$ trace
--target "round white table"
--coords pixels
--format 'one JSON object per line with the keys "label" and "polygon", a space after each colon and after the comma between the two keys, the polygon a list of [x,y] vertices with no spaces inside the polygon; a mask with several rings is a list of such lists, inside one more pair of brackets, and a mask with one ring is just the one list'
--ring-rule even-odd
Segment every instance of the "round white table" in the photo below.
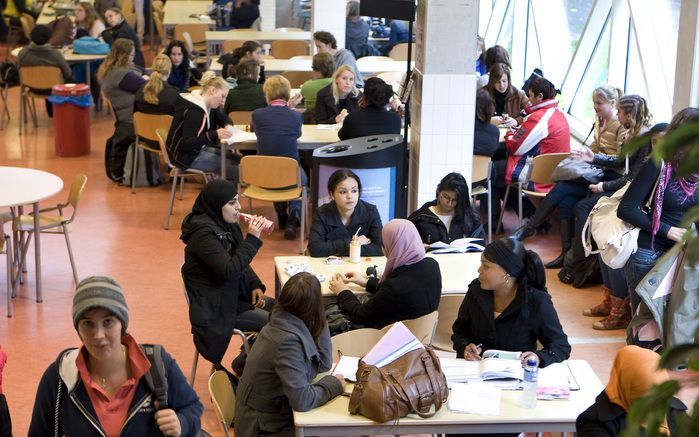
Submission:
{"label": "round white table", "polygon": [[[63,187],[63,181],[56,175],[40,170],[25,168],[0,166],[0,208],[11,207],[21,207],[29,204],[33,204],[34,224],[34,229],[39,229],[39,202],[60,192]],[[34,232],[36,283],[36,301],[40,303],[43,299],[42,295],[41,282],[40,232]]]}

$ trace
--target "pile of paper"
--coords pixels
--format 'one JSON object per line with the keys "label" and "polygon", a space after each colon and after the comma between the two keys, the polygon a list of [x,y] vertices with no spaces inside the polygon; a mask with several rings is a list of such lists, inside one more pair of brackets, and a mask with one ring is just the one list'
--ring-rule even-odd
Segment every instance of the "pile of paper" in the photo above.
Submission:
{"label": "pile of paper", "polygon": [[458,383],[452,385],[451,392],[448,403],[448,409],[453,412],[486,415],[498,415],[500,411],[500,405],[501,393],[500,389],[487,384],[476,382]]}

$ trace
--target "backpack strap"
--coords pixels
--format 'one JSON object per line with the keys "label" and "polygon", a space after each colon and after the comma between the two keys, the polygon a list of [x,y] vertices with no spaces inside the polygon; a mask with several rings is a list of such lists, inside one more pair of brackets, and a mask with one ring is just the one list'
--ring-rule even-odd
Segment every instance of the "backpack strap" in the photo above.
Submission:
{"label": "backpack strap", "polygon": [[158,344],[141,344],[140,346],[146,356],[151,364],[149,371],[144,375],[146,382],[153,393],[159,404],[158,407],[159,410],[168,408],[168,400],[167,396],[168,390],[168,386],[165,368],[162,353],[162,345]]}

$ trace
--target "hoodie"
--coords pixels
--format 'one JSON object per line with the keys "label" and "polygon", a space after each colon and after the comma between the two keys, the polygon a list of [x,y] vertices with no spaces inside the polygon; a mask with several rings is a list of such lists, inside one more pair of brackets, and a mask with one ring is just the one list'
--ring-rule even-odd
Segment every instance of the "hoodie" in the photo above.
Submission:
{"label": "hoodie", "polygon": [[197,157],[202,148],[208,146],[219,147],[219,141],[217,130],[229,124],[234,125],[220,109],[207,109],[200,89],[187,94],[181,94],[175,106],[175,114],[166,142],[170,158],[174,164],[181,168],[188,168]]}

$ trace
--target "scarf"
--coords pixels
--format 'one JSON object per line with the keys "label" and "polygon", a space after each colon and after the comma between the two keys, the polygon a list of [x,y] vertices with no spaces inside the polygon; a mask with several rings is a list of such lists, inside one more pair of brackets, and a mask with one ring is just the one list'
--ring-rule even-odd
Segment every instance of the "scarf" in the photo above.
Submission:
{"label": "scarf", "polygon": [[503,238],[499,240],[496,240],[486,246],[483,255],[486,259],[495,263],[501,267],[514,278],[517,280],[524,269],[524,262],[507,247]]}
{"label": "scarf", "polygon": [[228,223],[223,219],[222,212],[222,208],[238,194],[236,185],[226,180],[213,180],[207,184],[198,196],[192,209],[191,215],[204,214],[211,218],[217,225],[228,232],[234,233],[239,229],[237,225]]}
{"label": "scarf", "polygon": [[415,225],[410,221],[403,219],[395,219],[390,221],[383,227],[382,234],[382,238],[384,249],[387,259],[384,271],[382,276],[382,280],[388,277],[393,270],[402,266],[414,264],[422,260],[425,256],[425,251],[424,246]]}
{"label": "scarf", "polygon": [[673,161],[669,164],[664,162],[662,163],[659,176],[657,189],[654,194],[654,198],[652,204],[652,231],[651,248],[654,249],[655,236],[659,230],[665,191],[669,185],[671,191],[681,197],[680,204],[683,205],[694,198],[694,194],[699,184],[699,173],[694,173],[688,176],[681,178],[673,178],[676,172],[677,163]]}
{"label": "scarf", "polygon": [[659,355],[651,350],[632,345],[626,346],[619,350],[615,358],[610,374],[610,379],[604,391],[611,402],[621,407],[628,412],[635,401],[645,395],[653,385],[666,381],[669,377],[666,371],[657,368],[660,359]]}

